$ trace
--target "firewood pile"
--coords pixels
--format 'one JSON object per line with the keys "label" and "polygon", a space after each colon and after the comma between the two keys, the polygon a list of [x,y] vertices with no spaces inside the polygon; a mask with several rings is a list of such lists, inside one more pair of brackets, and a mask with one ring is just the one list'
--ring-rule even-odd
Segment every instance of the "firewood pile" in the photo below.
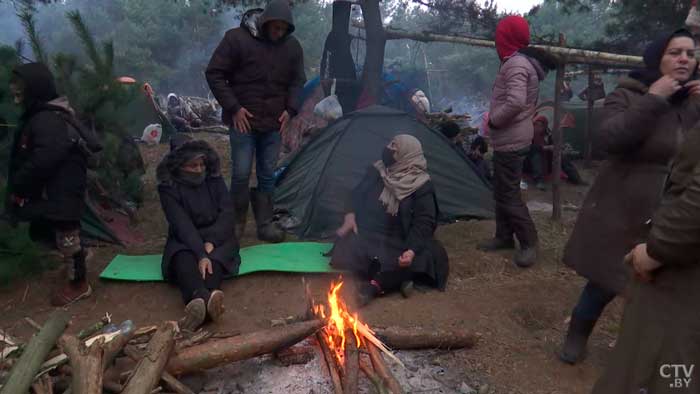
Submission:
{"label": "firewood pile", "polygon": [[[445,332],[415,328],[371,329],[348,312],[341,300],[333,301],[319,305],[310,302],[310,309],[305,316],[274,321],[271,328],[245,334],[234,332],[220,333],[201,330],[194,332],[181,331],[176,322],[166,321],[157,326],[135,328],[129,320],[116,327],[111,324],[109,315],[75,335],[64,333],[69,324],[69,315],[64,311],[54,312],[43,325],[34,324],[38,332],[25,344],[0,330],[0,394],[51,394],[56,393],[87,394],[110,393],[141,394],[160,393],[193,394],[192,390],[179,381],[180,377],[271,353],[283,365],[306,363],[315,357],[316,352],[308,346],[294,346],[308,338],[315,338],[325,361],[329,378],[335,393],[357,393],[360,374],[364,375],[380,393],[404,393],[401,385],[392,374],[386,361],[402,364],[388,349],[453,349],[474,347],[479,337],[466,331]],[[344,336],[338,335],[341,328]]]}
{"label": "firewood pile", "polygon": [[443,112],[436,112],[434,113],[429,113],[425,115],[429,126],[434,129],[439,130],[440,126],[444,123],[450,121],[454,122],[460,126],[462,133],[469,134],[473,133],[478,130],[472,127],[471,127],[469,123],[471,119],[471,116],[467,114],[455,114]]}

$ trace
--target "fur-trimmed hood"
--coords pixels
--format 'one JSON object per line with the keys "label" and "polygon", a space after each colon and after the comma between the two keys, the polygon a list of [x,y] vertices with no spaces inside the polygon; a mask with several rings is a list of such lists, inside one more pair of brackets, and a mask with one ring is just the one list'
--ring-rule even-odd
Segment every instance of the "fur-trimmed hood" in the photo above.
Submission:
{"label": "fur-trimmed hood", "polygon": [[207,142],[200,140],[193,140],[182,143],[170,151],[163,159],[157,167],[156,177],[159,184],[169,184],[176,180],[179,170],[185,162],[194,155],[200,153],[205,155],[205,162],[207,169],[207,178],[212,178],[221,177],[220,158],[218,154]]}

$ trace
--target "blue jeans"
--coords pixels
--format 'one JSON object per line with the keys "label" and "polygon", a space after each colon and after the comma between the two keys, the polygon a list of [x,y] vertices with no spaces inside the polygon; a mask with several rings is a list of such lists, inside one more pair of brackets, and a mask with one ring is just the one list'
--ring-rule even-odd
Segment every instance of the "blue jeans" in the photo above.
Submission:
{"label": "blue jeans", "polygon": [[256,172],[258,184],[257,188],[260,192],[271,193],[274,191],[275,181],[274,172],[281,144],[281,137],[279,131],[258,132],[256,131],[246,134],[241,133],[231,127],[230,132],[231,158],[232,164],[231,192],[234,193],[248,188],[251,174],[254,154],[256,158]]}
{"label": "blue jeans", "polygon": [[607,305],[616,297],[615,293],[599,286],[594,283],[589,281],[584,288],[577,304],[573,312],[576,317],[589,321],[598,319]]}

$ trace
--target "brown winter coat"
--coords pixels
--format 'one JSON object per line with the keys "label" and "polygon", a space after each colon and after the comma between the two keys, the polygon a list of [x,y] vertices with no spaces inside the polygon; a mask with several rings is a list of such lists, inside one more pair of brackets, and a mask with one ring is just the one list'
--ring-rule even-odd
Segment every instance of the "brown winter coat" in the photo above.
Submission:
{"label": "brown winter coat", "polygon": [[617,88],[606,99],[601,124],[595,135],[595,143],[610,154],[585,200],[573,232],[564,252],[564,262],[580,274],[596,284],[619,294],[623,292],[629,276],[629,269],[622,262],[624,256],[636,245],[646,240],[649,227],[648,222],[660,201],[673,157],[678,153],[683,132],[700,119],[700,100],[693,97],[672,105],[668,100],[648,94],[648,87],[639,81],[624,77]]}
{"label": "brown winter coat", "polygon": [[[607,370],[594,389],[593,394],[677,394],[700,393],[700,315],[698,308],[700,299],[700,124],[686,134],[682,149],[673,168],[668,188],[659,209],[655,212],[647,246],[649,255],[664,265],[655,273],[653,283],[644,283],[632,280],[621,332]],[[694,370],[687,378],[680,368],[677,376],[666,364],[683,365],[688,369],[694,364]],[[676,378],[691,379],[688,386],[676,386]]]}
{"label": "brown winter coat", "polygon": [[532,119],[536,109],[539,92],[539,82],[545,78],[545,72],[538,60],[517,52],[516,54],[506,59],[500,68],[493,87],[489,113],[490,138],[495,151],[503,151],[508,152],[521,150],[530,146],[533,138],[534,129]]}
{"label": "brown winter coat", "polygon": [[[242,106],[255,116],[250,120],[253,131],[277,131],[280,126],[278,119],[285,110],[292,116],[296,115],[298,108],[297,98],[305,82],[305,78],[302,47],[296,38],[291,35],[294,29],[291,11],[287,1],[276,1],[269,4],[264,13],[247,12],[241,23],[241,27],[232,29],[227,32],[213,54],[205,73],[210,89],[223,109],[222,120],[224,124],[231,126],[233,117]],[[265,38],[262,32],[264,24],[274,20],[283,20],[290,24],[290,34],[278,42],[274,43]]]}

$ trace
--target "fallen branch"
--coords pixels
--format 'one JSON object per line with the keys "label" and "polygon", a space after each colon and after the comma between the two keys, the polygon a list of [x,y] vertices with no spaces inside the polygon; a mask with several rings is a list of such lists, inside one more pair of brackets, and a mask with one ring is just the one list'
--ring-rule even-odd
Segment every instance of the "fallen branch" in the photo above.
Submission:
{"label": "fallen branch", "polygon": [[319,319],[281,327],[277,327],[235,337],[213,341],[187,348],[173,356],[168,363],[166,368],[168,372],[176,376],[209,369],[225,363],[251,358],[281,350],[295,344],[309,336],[322,327],[323,323]]}
{"label": "fallen branch", "polygon": [[75,336],[62,336],[59,342],[62,349],[68,356],[72,370],[72,376],[71,392],[74,394],[101,394],[103,387],[103,376],[104,338],[99,339],[90,345],[87,346]]}
{"label": "fallen branch", "polygon": [[360,364],[359,365],[360,369],[370,381],[373,385],[379,394],[389,394],[389,393],[381,378],[374,372],[370,366],[360,360]]}
{"label": "fallen branch", "polygon": [[126,384],[122,394],[148,394],[155,388],[160,380],[167,361],[173,351],[174,345],[174,338],[177,327],[176,322],[167,322],[160,326],[148,345],[147,354],[139,361],[134,372],[130,377]]}
{"label": "fallen branch", "polygon": [[345,358],[343,376],[343,390],[345,394],[356,394],[358,391],[359,358],[356,339],[351,330],[346,331]]}
{"label": "fallen branch", "polygon": [[384,329],[374,329],[376,335],[388,346],[393,349],[411,350],[426,349],[450,349],[473,348],[478,341],[479,337],[472,332],[463,329],[447,330],[416,328],[412,328],[391,327]]}
{"label": "fallen branch", "polygon": [[69,320],[69,315],[63,311],[57,311],[52,314],[44,325],[39,333],[32,338],[24,350],[22,355],[12,369],[5,385],[0,390],[0,394],[7,394],[26,393],[29,389],[34,379],[44,360],[54,346],[57,340],[63,332],[68,324]]}
{"label": "fallen branch", "polygon": [[334,394],[343,394],[343,390],[340,377],[338,371],[337,362],[336,364],[335,356],[331,353],[329,348],[323,337],[323,333],[317,333],[316,337],[318,341],[328,368],[330,377],[334,387]]}
{"label": "fallen branch", "polygon": [[191,389],[182,383],[173,376],[166,372],[163,372],[162,379],[165,384],[166,388],[171,390],[177,394],[195,394]]}
{"label": "fallen branch", "polygon": [[403,394],[403,390],[398,382],[386,365],[378,348],[372,342],[365,342],[370,358],[372,364],[374,369],[390,392],[394,394]]}
{"label": "fallen branch", "polygon": [[29,317],[25,317],[24,320],[33,328],[37,331],[40,331],[42,328],[43,327]]}

